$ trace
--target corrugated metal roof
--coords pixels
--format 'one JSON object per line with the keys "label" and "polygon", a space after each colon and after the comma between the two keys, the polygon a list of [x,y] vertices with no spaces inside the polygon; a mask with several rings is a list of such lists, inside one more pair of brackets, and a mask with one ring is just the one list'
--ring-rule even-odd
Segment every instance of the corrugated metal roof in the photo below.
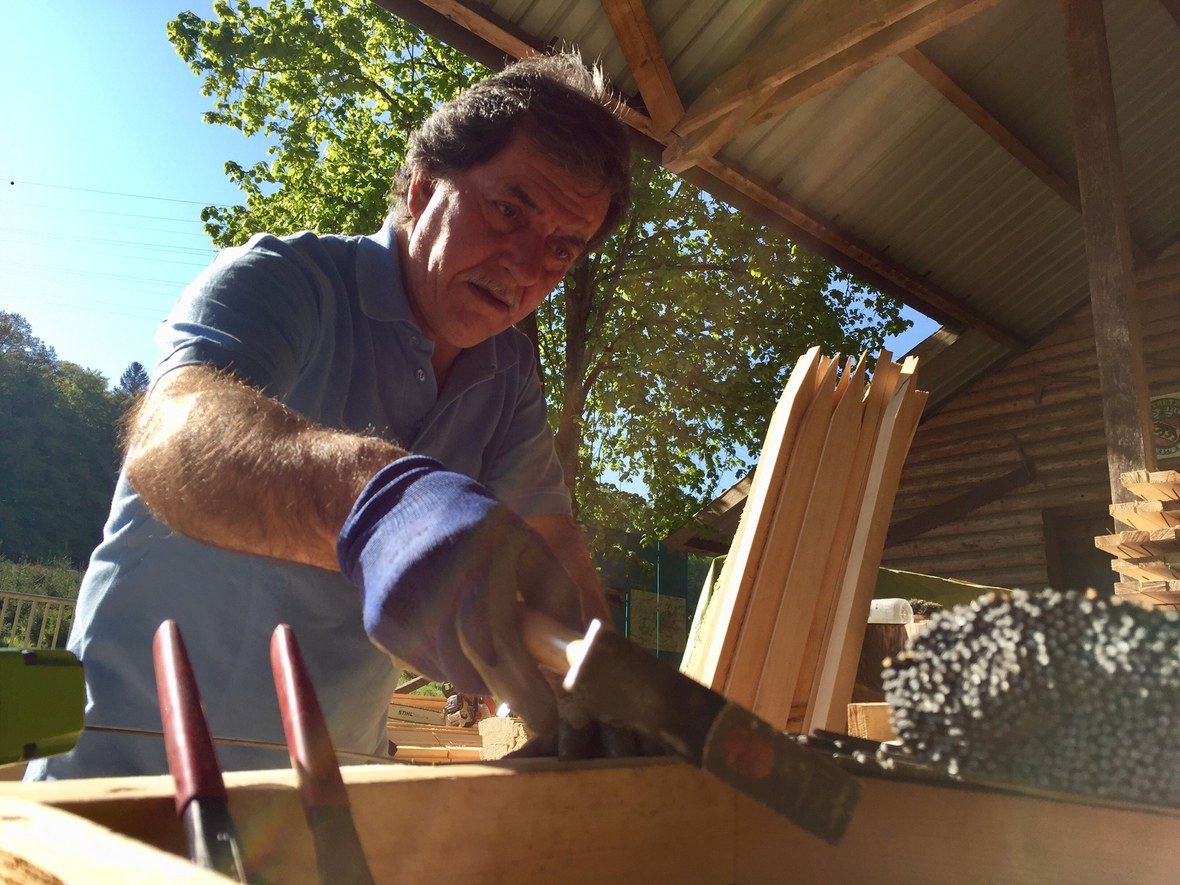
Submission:
{"label": "corrugated metal roof", "polygon": [[[1079,213],[900,58],[893,56],[728,142],[717,156],[734,171],[896,265],[907,278],[930,284],[998,326],[1033,342],[1086,300],[1087,272]],[[1076,182],[1061,0],[1002,0],[923,41],[917,48],[1065,182]],[[1153,256],[1180,238],[1180,25],[1160,0],[1106,0],[1105,9],[1132,234],[1142,254]],[[790,41],[801,17],[834,8],[814,0],[647,0],[643,4],[684,107],[689,108],[721,76],[765,47]],[[467,8],[529,36],[534,45],[578,46],[585,58],[600,60],[620,90],[634,95],[638,87],[600,0],[495,0]],[[969,328],[927,360],[922,375],[934,403],[1014,354],[1012,350]],[[423,0],[422,5],[443,8],[443,0]]]}

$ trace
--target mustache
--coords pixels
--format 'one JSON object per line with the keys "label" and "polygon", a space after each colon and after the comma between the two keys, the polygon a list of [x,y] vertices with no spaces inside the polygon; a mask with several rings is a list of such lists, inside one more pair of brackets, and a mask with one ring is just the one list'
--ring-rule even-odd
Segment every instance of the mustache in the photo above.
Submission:
{"label": "mustache", "polygon": [[519,306],[520,300],[518,295],[513,288],[505,284],[500,280],[484,273],[474,272],[466,276],[466,282],[488,290],[514,310]]}

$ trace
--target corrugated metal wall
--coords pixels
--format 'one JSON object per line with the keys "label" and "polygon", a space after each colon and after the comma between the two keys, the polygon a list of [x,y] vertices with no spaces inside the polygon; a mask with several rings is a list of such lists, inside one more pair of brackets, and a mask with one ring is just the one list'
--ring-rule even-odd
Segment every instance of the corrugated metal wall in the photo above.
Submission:
{"label": "corrugated metal wall", "polygon": [[[1028,352],[951,399],[919,427],[904,470],[891,523],[896,524],[963,493],[986,486],[1026,463],[1033,469],[1033,479],[1003,497],[884,550],[883,566],[1007,587],[1041,588],[1050,585],[1051,568],[1046,543],[1046,519],[1102,513],[1110,502],[1102,410],[1090,312],[1088,307]],[[1180,392],[1180,275],[1140,285],[1144,348],[1151,396]],[[1163,469],[1180,469],[1176,460],[1160,463]],[[1075,547],[1069,552],[1079,556],[1092,552]]]}

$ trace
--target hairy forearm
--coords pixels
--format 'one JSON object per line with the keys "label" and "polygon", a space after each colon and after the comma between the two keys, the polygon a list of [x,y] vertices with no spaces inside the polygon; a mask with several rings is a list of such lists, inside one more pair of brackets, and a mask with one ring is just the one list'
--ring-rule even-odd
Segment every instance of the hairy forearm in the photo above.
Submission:
{"label": "hairy forearm", "polygon": [[407,453],[386,441],[325,429],[224,373],[196,366],[174,370],[159,380],[130,424],[126,467],[128,479],[153,514],[175,531],[223,548],[336,569],[335,542],[340,529],[362,487],[382,466]]}

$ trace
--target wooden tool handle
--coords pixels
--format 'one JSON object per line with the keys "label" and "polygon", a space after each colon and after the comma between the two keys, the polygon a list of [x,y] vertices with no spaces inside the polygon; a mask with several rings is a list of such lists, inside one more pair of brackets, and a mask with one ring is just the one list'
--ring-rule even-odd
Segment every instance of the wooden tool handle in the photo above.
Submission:
{"label": "wooden tool handle", "polygon": [[[560,623],[546,615],[526,607],[521,608],[521,625],[526,648],[536,661],[564,677],[570,669],[575,667],[583,656],[586,637]],[[598,629],[592,626],[591,630]]]}
{"label": "wooden tool handle", "polygon": [[282,623],[273,632],[270,648],[270,657],[288,749],[293,766],[298,775],[301,796],[306,812],[321,806],[348,806],[349,801],[337,763],[331,739],[319,702],[292,629]]}
{"label": "wooden tool handle", "polygon": [[153,659],[168,765],[176,783],[176,810],[180,815],[193,798],[214,798],[227,799],[227,795],[196,681],[178,625],[172,620],[165,620],[157,630],[153,643]]}

